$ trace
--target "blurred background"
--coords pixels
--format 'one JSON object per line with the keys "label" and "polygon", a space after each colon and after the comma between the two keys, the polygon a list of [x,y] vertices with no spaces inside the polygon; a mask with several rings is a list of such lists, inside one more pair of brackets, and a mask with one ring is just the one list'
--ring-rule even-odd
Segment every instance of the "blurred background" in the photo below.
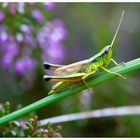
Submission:
{"label": "blurred background", "polygon": [[[116,46],[113,51],[113,58],[118,62],[126,62],[139,57],[140,55],[140,17],[139,3],[57,3],[0,3],[0,103],[4,103],[6,101],[10,101],[14,110],[19,103],[25,106],[47,96],[48,91],[51,89],[52,83],[48,83],[42,80],[45,73],[50,74],[52,72],[46,72],[42,65],[44,61],[60,64],[68,64],[89,58],[94,55],[105,46],[110,44],[112,40],[120,18],[122,10],[126,10],[117,40]],[[36,112],[40,120],[51,117],[60,115],[109,107],[113,107],[131,105],[140,105],[140,72],[137,71],[126,75],[127,80],[116,78],[94,87],[94,94],[91,94],[87,91],[74,95],[56,103],[43,108]],[[134,116],[120,117],[115,117],[96,119],[87,119],[65,123],[61,123],[63,129],[62,134],[63,137],[107,137],[112,136],[116,137],[133,136],[133,137],[140,136],[140,116],[132,115]],[[111,63],[110,68],[114,66]]]}

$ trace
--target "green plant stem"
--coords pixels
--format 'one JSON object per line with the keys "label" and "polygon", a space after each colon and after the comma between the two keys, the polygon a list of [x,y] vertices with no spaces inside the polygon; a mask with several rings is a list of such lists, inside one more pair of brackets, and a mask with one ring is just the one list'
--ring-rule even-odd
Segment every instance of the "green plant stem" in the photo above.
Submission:
{"label": "green plant stem", "polygon": [[[76,83],[75,86],[76,84],[75,88],[72,89],[68,88],[67,90],[63,91],[60,93],[59,94],[55,94],[45,97],[42,99],[31,104],[20,109],[5,116],[0,118],[0,124],[4,124],[8,122],[16,119],[30,112],[35,111],[43,107],[60,100],[65,98],[71,95],[78,93],[84,89],[86,89],[86,86],[82,83]],[[130,72],[133,71],[140,69],[140,58],[133,60],[128,62],[123,65],[117,66],[111,69],[110,70],[114,72],[120,73],[121,74],[125,74]],[[112,74],[111,74],[103,72],[102,73],[98,73],[97,75],[90,78],[86,80],[89,86],[89,87],[94,86],[101,83],[113,78],[117,76]],[[120,80],[122,79],[117,79]]]}
{"label": "green plant stem", "polygon": [[47,124],[48,123],[55,124],[67,122],[79,120],[83,119],[94,118],[98,118],[113,117],[120,116],[124,117],[122,116],[133,115],[140,115],[140,105],[136,105],[134,106],[124,106],[112,107],[99,109],[87,111],[80,112],[76,113],[66,114],[50,118],[44,119],[39,122],[41,127],[42,126],[43,126]]}

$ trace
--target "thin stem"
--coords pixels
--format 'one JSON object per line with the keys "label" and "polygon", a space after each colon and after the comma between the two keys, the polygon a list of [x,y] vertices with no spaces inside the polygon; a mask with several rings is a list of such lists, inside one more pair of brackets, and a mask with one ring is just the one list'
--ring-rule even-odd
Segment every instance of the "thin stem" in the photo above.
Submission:
{"label": "thin stem", "polygon": [[40,121],[40,124],[41,126],[46,124],[49,123],[53,123],[51,124],[66,122],[79,120],[83,119],[94,118],[111,117],[115,116],[119,116],[134,115],[140,115],[140,106],[120,106],[122,107],[118,107],[106,108],[94,110],[82,112],[69,114],[58,116],[46,119]]}
{"label": "thin stem", "polygon": [[[71,89],[72,88],[68,88],[67,90],[60,92],[62,93],[56,94],[55,94],[45,97],[42,99],[31,104],[20,109],[5,116],[0,118],[0,124],[4,124],[8,122],[16,119],[30,112],[35,111],[43,107],[60,100],[65,98],[69,96],[80,92],[84,89],[86,89],[86,87],[82,82],[80,83],[75,84],[75,88]],[[130,72],[136,70],[140,69],[140,58],[133,60],[128,62],[123,65],[117,66],[109,70],[115,72],[116,72],[120,74],[125,74]],[[88,83],[89,87],[94,86],[101,83],[113,78],[117,76],[112,74],[102,72],[104,73],[99,73],[95,76],[92,77],[85,81]]]}

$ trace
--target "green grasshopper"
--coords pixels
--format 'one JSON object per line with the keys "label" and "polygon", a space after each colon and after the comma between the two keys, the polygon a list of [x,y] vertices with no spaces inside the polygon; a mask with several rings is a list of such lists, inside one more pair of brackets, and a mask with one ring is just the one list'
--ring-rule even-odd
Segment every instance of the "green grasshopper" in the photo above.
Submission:
{"label": "green grasshopper", "polygon": [[46,69],[53,70],[54,72],[54,76],[44,75],[43,79],[47,81],[53,81],[58,82],[53,86],[51,91],[48,94],[56,93],[61,91],[63,90],[74,83],[83,81],[86,85],[88,88],[88,85],[85,80],[86,79],[94,75],[97,71],[102,70],[103,70],[108,73],[117,75],[118,76],[124,79],[126,79],[126,78],[119,74],[111,71],[106,68],[109,64],[112,61],[115,65],[119,65],[122,63],[118,64],[113,58],[112,60],[112,51],[116,37],[119,31],[120,25],[121,25],[124,13],[124,10],[121,15],[121,16],[116,32],[110,45],[106,46],[98,53],[92,57],[88,59],[71,64],[67,65],[63,65],[51,64],[47,62],[44,62],[43,64],[45,68]]}

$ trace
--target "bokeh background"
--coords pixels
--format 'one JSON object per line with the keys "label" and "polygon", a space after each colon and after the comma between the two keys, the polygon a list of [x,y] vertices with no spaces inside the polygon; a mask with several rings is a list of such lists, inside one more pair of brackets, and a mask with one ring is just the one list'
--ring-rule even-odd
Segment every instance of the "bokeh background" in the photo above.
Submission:
{"label": "bokeh background", "polygon": [[[105,46],[111,43],[113,37],[123,9],[125,12],[123,22],[121,26],[116,45],[113,51],[113,58],[118,62],[126,62],[139,57],[140,55],[140,17],[140,3],[59,3],[0,3],[0,103],[4,103],[6,101],[10,101],[14,110],[19,103],[25,106],[38,100],[46,96],[52,85],[53,84],[43,81],[43,76],[46,72],[43,68],[42,64],[45,60],[51,63],[67,64],[86,59],[92,56]],[[47,118],[64,114],[104,108],[129,105],[140,105],[140,72],[137,71],[126,75],[127,80],[116,78],[94,87],[94,94],[91,94],[87,91],[74,95],[56,103],[43,108],[36,112],[40,120]],[[114,136],[118,137],[131,136],[135,137],[140,136],[140,116],[132,115],[134,116],[120,117],[115,117],[96,119],[87,119],[65,123],[61,123],[63,129],[62,132],[62,136],[67,137],[105,137]],[[113,67],[112,63],[109,67]]]}

